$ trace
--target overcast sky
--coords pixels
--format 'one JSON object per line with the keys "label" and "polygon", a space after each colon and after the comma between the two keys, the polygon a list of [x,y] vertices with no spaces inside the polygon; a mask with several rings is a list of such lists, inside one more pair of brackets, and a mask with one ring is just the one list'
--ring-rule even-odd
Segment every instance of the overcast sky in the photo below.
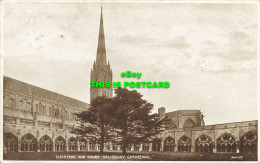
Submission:
{"label": "overcast sky", "polygon": [[[257,34],[257,4],[251,4],[179,4],[119,3],[103,3],[103,13],[107,55],[113,70],[113,81],[124,81],[120,74],[128,70],[136,72],[143,72],[140,81],[170,81],[171,87],[166,89],[138,89],[145,99],[154,104],[156,113],[159,107],[165,107],[167,112],[183,109],[199,109],[204,113],[206,124],[214,124],[230,122],[253,120],[257,119]],[[96,56],[97,44],[100,16],[100,3],[6,3],[4,14],[4,75],[68,96],[89,103],[90,97],[90,71]],[[137,81],[139,79],[131,78],[126,81]]]}

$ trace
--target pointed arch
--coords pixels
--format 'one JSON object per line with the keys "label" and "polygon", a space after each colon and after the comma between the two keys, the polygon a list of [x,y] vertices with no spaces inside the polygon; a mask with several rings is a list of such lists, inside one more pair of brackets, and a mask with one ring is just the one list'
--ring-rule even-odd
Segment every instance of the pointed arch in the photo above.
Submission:
{"label": "pointed arch", "polygon": [[161,140],[157,138],[153,140],[152,143],[152,151],[160,151],[161,147]]}
{"label": "pointed arch", "polygon": [[170,137],[167,137],[164,141],[164,151],[169,152],[174,152],[175,143],[175,139],[173,139],[173,138],[169,136]]}
{"label": "pointed arch", "polygon": [[64,138],[62,136],[58,136],[55,140],[55,144],[54,142],[55,146],[55,151],[65,151],[65,143],[66,145],[65,141],[66,142]]}
{"label": "pointed arch", "polygon": [[70,137],[72,138],[69,138],[68,143],[68,150],[71,151],[76,151],[77,149],[77,141],[74,137]]}
{"label": "pointed arch", "polygon": [[195,127],[195,122],[190,118],[189,118],[184,122],[183,127],[184,128],[191,128]]}
{"label": "pointed arch", "polygon": [[178,144],[178,151],[181,152],[191,152],[191,144],[192,144],[191,140],[188,136],[184,135],[179,139]]}
{"label": "pointed arch", "polygon": [[17,137],[13,134],[9,132],[7,133],[5,133],[4,136],[4,146],[7,150],[7,152],[17,152],[18,150],[18,141]]}
{"label": "pointed arch", "polygon": [[85,151],[86,149],[86,142],[87,142],[84,138],[80,138],[78,139],[79,141],[79,148],[80,146],[79,150],[81,151]]}
{"label": "pointed arch", "polygon": [[213,150],[214,144],[211,138],[209,138],[211,137],[205,134],[203,134],[199,136],[195,141],[195,152],[208,153],[213,153]]}
{"label": "pointed arch", "polygon": [[41,137],[39,142],[40,146],[40,151],[45,152],[53,151],[52,150],[52,142],[51,138],[47,135],[45,135]]}
{"label": "pointed arch", "polygon": [[237,146],[235,138],[232,134],[225,132],[227,133],[224,133],[218,137],[216,141],[217,145],[217,152],[228,153],[236,153]]}
{"label": "pointed arch", "polygon": [[25,135],[21,138],[21,151],[28,152],[36,152],[37,150],[37,142],[36,138],[31,134],[29,133]]}
{"label": "pointed arch", "polygon": [[245,133],[241,136],[240,141],[240,153],[257,153],[257,133],[252,131],[249,131]]}

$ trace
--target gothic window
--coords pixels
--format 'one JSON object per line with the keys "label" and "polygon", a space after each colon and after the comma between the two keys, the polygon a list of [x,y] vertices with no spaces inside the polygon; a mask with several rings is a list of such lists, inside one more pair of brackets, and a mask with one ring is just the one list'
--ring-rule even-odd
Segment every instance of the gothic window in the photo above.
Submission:
{"label": "gothic window", "polygon": [[18,144],[17,137],[15,136],[11,133],[5,133],[4,136],[4,145],[6,148],[8,153],[9,152],[17,152],[18,150]]}
{"label": "gothic window", "polygon": [[10,97],[11,96],[7,95],[5,96],[4,97],[4,107],[9,107],[10,105]]}
{"label": "gothic window", "polygon": [[40,143],[40,151],[46,151],[44,152],[52,151],[52,141],[50,137],[46,135],[45,135],[43,136],[42,136],[39,143]]}
{"label": "gothic window", "polygon": [[55,141],[55,151],[65,151],[65,139],[61,136],[60,136],[56,138]]}
{"label": "gothic window", "polygon": [[29,133],[25,135],[21,138],[21,151],[28,152],[37,151],[37,142],[36,138],[31,134]]}
{"label": "gothic window", "polygon": [[155,139],[154,141],[153,139],[152,146],[152,151],[160,151],[161,141],[160,139]]}
{"label": "gothic window", "polygon": [[255,133],[251,131],[250,131],[246,133],[241,137],[240,142],[240,153],[257,153],[257,137],[256,133]]}
{"label": "gothic window", "polygon": [[131,151],[133,144],[128,144],[127,146],[127,150],[130,151]]}
{"label": "gothic window", "polygon": [[82,139],[79,139],[79,146],[80,146],[79,150],[81,151],[85,151],[86,149],[86,140],[84,138],[80,138]]}
{"label": "gothic window", "polygon": [[42,114],[42,103],[40,101],[39,108],[39,112],[37,113]]}
{"label": "gothic window", "polygon": [[89,149],[90,151],[94,151],[95,149],[95,141],[94,140],[90,140],[89,143]]}
{"label": "gothic window", "polygon": [[38,104],[36,104],[35,107],[35,112],[39,113],[37,112],[39,112],[38,109]]}
{"label": "gothic window", "polygon": [[142,146],[142,150],[145,151],[149,151],[149,143],[143,143]]}
{"label": "gothic window", "polygon": [[164,151],[170,152],[174,152],[175,140],[171,137],[167,137],[164,141]]}
{"label": "gothic window", "polygon": [[49,116],[52,116],[52,109],[53,108],[49,107]]}
{"label": "gothic window", "polygon": [[117,150],[117,143],[116,142],[112,142],[112,150]]}
{"label": "gothic window", "polygon": [[23,101],[21,101],[23,100],[19,101],[18,107],[21,111],[23,108]]}
{"label": "gothic window", "polygon": [[27,100],[25,98],[23,101],[23,107],[22,105],[23,110],[26,110],[27,112]]}
{"label": "gothic window", "polygon": [[27,108],[26,106],[27,110],[28,111],[30,112],[31,110],[31,103],[29,102],[27,102]]}
{"label": "gothic window", "polygon": [[222,152],[226,153],[228,152],[232,153],[236,153],[236,141],[234,137],[230,134],[228,133],[226,133],[222,135],[217,139],[217,152]]}
{"label": "gothic window", "polygon": [[210,137],[206,135],[202,135],[196,139],[195,144],[195,152],[208,153],[212,153],[213,151],[213,143]]}
{"label": "gothic window", "polygon": [[185,122],[183,126],[183,128],[191,128],[195,127],[195,125],[194,121],[190,118],[188,118]]}
{"label": "gothic window", "polygon": [[139,151],[140,145],[138,144],[134,144],[134,151]]}
{"label": "gothic window", "polygon": [[76,151],[77,143],[76,139],[73,137],[71,137],[68,141],[68,145],[69,151]]}
{"label": "gothic window", "polygon": [[42,115],[45,115],[45,105],[43,103],[42,108]]}
{"label": "gothic window", "polygon": [[12,98],[10,98],[10,107],[11,109],[15,109],[15,100]]}
{"label": "gothic window", "polygon": [[183,136],[179,139],[178,146],[178,151],[181,152],[191,152],[191,139],[188,137],[184,135],[185,136]]}

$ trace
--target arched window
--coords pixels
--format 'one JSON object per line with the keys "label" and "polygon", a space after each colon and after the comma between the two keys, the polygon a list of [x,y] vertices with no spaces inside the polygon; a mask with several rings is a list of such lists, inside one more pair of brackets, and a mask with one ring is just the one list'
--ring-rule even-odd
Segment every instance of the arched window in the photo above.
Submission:
{"label": "arched window", "polygon": [[39,107],[38,109],[38,104],[36,104],[35,107],[35,112],[38,113],[39,113],[39,109],[38,111]]}
{"label": "arched window", "polygon": [[140,145],[138,144],[134,144],[134,151],[139,151],[140,147]]}
{"label": "arched window", "polygon": [[27,107],[26,107],[28,112],[31,112],[31,103],[29,102],[27,102]]}
{"label": "arched window", "polygon": [[241,137],[240,142],[240,153],[257,153],[257,136],[255,132],[250,131],[246,133]]}
{"label": "arched window", "polygon": [[129,144],[128,143],[127,148],[126,150],[131,151],[132,149],[133,144]]}
{"label": "arched window", "polygon": [[15,100],[12,98],[10,98],[10,107],[11,109],[15,109]]}
{"label": "arched window", "polygon": [[149,151],[149,143],[143,143],[142,146],[142,151]]}
{"label": "arched window", "polygon": [[230,134],[228,133],[224,133],[226,134],[222,134],[217,140],[217,152],[221,152],[225,153],[229,152],[232,153],[236,153],[236,141],[234,137]]}
{"label": "arched window", "polygon": [[23,101],[23,110],[27,111],[27,100],[25,98]]}
{"label": "arched window", "polygon": [[79,141],[80,150],[79,148],[80,151],[85,151],[86,149],[86,140],[84,138],[80,138]]}
{"label": "arched window", "polygon": [[4,145],[6,148],[8,153],[9,152],[17,152],[18,150],[18,144],[17,137],[15,136],[11,133],[5,133],[4,136]]}
{"label": "arched window", "polygon": [[113,141],[112,144],[112,150],[117,150],[117,142]]}
{"label": "arched window", "polygon": [[68,145],[69,151],[76,151],[77,143],[76,139],[73,137],[71,137],[68,141]]}
{"label": "arched window", "polygon": [[39,109],[38,113],[41,114],[42,114],[42,103],[40,101],[39,105]]}
{"label": "arched window", "polygon": [[89,143],[89,150],[91,151],[95,151],[95,144],[96,144],[94,140],[90,140]]}
{"label": "arched window", "polygon": [[206,135],[202,135],[196,139],[195,144],[195,152],[210,153],[214,152],[213,151],[213,143],[210,137]]}
{"label": "arched window", "polygon": [[65,151],[65,139],[61,136],[60,136],[56,138],[55,141],[55,151]]}
{"label": "arched window", "polygon": [[152,146],[152,151],[160,151],[161,144],[161,140],[159,139],[155,139],[154,141],[153,139]]}
{"label": "arched window", "polygon": [[164,141],[164,151],[173,152],[174,152],[175,140],[171,137],[167,137]]}
{"label": "arched window", "polygon": [[42,136],[39,143],[40,143],[40,151],[46,151],[44,152],[52,151],[52,141],[50,137],[46,135],[45,135],[43,136]]}
{"label": "arched window", "polygon": [[188,137],[184,135],[185,136],[183,136],[179,139],[178,146],[178,151],[181,152],[191,152],[191,139]]}
{"label": "arched window", "polygon": [[183,125],[183,128],[191,128],[195,127],[195,125],[194,121],[190,118],[188,118]]}
{"label": "arched window", "polygon": [[31,134],[29,133],[25,135],[21,138],[21,151],[28,152],[37,151],[37,142],[36,138]]}

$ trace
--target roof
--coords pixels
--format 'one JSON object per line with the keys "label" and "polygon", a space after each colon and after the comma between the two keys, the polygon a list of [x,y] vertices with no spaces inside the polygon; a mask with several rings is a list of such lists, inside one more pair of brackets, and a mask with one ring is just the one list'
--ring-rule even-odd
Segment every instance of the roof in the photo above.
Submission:
{"label": "roof", "polygon": [[4,89],[10,90],[16,92],[30,96],[34,93],[34,95],[39,97],[42,98],[51,100],[56,101],[58,101],[63,104],[71,107],[78,108],[88,108],[89,106],[89,104],[72,98],[70,97],[47,90],[21,81],[8,77],[4,76]]}

